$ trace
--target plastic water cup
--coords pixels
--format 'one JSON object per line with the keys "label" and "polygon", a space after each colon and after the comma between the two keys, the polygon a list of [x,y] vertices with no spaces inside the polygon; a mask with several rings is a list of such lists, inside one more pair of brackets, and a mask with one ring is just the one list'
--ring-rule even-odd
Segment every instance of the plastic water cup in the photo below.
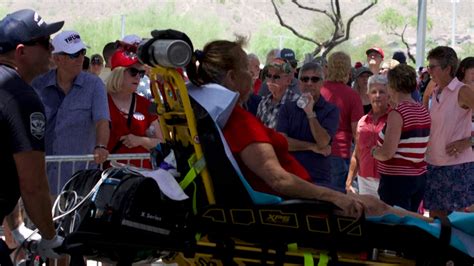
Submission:
{"label": "plastic water cup", "polygon": [[303,109],[309,104],[310,100],[308,96],[306,95],[301,95],[298,99],[296,104],[299,108]]}

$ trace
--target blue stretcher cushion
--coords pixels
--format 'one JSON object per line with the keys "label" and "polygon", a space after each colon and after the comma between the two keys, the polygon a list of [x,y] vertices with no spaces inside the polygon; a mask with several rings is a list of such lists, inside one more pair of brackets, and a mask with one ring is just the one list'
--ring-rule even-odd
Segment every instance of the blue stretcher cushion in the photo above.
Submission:
{"label": "blue stretcher cushion", "polygon": [[[474,258],[474,213],[468,213],[454,212],[447,217],[451,221],[452,233],[450,243],[450,245]],[[422,220],[410,216],[402,217],[392,214],[374,217],[367,217],[366,220],[371,222],[378,223],[405,225],[415,226],[425,231],[438,238],[441,233],[441,228],[440,221],[436,219],[434,223],[428,223]]]}

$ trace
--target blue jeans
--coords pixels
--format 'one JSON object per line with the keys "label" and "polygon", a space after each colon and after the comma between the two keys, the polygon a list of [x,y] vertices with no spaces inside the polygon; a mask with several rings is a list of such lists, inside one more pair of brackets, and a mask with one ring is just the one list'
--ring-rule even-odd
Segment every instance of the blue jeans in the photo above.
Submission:
{"label": "blue jeans", "polygon": [[349,168],[350,160],[349,158],[343,158],[336,156],[331,155],[329,158],[330,159],[331,169],[331,185],[337,190],[343,192],[345,192],[345,186]]}

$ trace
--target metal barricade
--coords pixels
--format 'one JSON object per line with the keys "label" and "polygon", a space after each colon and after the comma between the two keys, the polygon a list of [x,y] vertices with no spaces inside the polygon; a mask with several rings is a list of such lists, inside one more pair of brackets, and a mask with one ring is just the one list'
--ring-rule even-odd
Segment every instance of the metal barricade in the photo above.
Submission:
{"label": "metal barricade", "polygon": [[[69,174],[71,177],[77,170],[89,169],[93,167],[97,167],[97,164],[94,163],[94,154],[89,154],[87,155],[62,155],[46,156],[46,162],[47,166],[51,164],[57,164],[58,169],[57,172],[57,180],[56,195],[59,194],[62,187],[59,186],[62,174],[62,164],[67,163],[72,163],[72,168]],[[150,153],[138,153],[136,154],[110,154],[108,157],[109,162],[126,161],[126,164],[130,164],[130,161],[135,160],[140,160],[140,167],[143,167],[144,160],[150,159]],[[76,163],[80,163],[78,162],[85,163],[85,167],[81,166],[76,169]],[[102,169],[102,165],[98,166]]]}

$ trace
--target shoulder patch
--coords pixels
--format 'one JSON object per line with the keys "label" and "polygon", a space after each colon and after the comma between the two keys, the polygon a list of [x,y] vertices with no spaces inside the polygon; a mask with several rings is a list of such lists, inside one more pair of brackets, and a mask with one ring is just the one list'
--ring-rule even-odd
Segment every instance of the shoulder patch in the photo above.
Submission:
{"label": "shoulder patch", "polygon": [[35,137],[40,140],[43,139],[45,131],[45,122],[46,120],[44,114],[40,112],[35,112],[30,115],[30,133]]}

